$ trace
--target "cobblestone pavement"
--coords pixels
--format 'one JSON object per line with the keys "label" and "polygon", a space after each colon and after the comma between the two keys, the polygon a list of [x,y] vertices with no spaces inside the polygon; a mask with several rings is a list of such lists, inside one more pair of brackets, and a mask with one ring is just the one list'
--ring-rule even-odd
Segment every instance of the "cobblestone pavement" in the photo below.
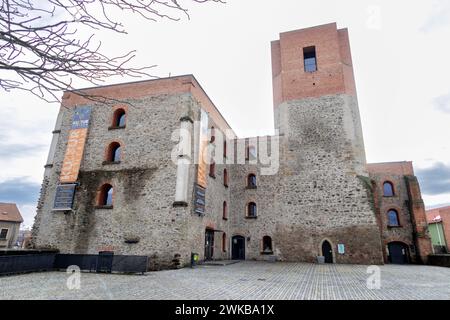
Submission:
{"label": "cobblestone pavement", "polygon": [[187,268],[179,270],[152,272],[142,275],[128,275],[81,273],[81,286],[79,290],[69,290],[66,285],[69,275],[64,272],[35,273],[0,277],[0,299],[251,299],[396,299],[450,299],[450,269],[430,266],[410,266],[390,265],[380,266],[381,276],[381,289],[371,289],[367,288],[367,266],[349,265],[323,265],[299,263],[277,263],[247,261],[225,266],[200,266],[193,269]]}

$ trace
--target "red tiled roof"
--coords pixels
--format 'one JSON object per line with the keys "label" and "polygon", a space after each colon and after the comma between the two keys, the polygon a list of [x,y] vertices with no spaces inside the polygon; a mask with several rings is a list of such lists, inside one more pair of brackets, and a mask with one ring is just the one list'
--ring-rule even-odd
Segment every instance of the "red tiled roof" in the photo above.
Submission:
{"label": "red tiled roof", "polygon": [[19,223],[23,222],[23,219],[18,209],[16,204],[12,203],[0,203],[0,221],[15,222],[19,222]]}

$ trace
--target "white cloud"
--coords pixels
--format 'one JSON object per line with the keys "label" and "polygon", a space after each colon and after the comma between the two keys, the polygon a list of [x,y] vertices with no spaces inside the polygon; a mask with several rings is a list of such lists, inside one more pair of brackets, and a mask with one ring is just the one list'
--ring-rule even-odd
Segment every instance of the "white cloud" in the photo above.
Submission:
{"label": "white cloud", "polygon": [[439,28],[445,27],[449,27],[450,15],[450,5],[448,0],[435,0],[431,2],[433,5],[431,14],[423,25],[420,30],[424,32],[430,32]]}
{"label": "white cloud", "polygon": [[434,99],[434,104],[438,110],[448,113],[450,113],[450,91],[448,94],[440,96]]}

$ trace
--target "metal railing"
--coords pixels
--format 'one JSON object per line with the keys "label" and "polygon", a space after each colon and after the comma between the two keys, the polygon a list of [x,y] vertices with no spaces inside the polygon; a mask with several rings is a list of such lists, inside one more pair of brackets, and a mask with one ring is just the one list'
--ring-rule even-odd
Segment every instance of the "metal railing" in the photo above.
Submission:
{"label": "metal railing", "polygon": [[148,256],[122,255],[115,255],[111,253],[101,254],[69,254],[47,253],[37,253],[35,254],[27,254],[5,255],[0,255],[0,275],[33,272],[60,270],[65,270],[70,266],[78,266],[83,271],[112,273],[110,272],[129,273],[143,273],[148,271]]}

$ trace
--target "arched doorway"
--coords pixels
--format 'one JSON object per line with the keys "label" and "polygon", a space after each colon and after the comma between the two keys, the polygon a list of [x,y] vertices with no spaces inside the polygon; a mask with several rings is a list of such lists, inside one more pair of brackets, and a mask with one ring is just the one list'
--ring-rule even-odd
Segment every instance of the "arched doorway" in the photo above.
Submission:
{"label": "arched doorway", "polygon": [[408,246],[405,244],[401,242],[391,242],[389,243],[388,244],[388,259],[390,263],[395,264],[405,264],[409,263],[409,253]]}
{"label": "arched doorway", "polygon": [[325,259],[325,263],[333,263],[333,254],[332,247],[329,241],[325,240],[322,243],[322,257],[323,255]]}
{"label": "arched doorway", "polygon": [[242,236],[233,236],[232,239],[232,259],[235,260],[245,260],[245,238]]}

